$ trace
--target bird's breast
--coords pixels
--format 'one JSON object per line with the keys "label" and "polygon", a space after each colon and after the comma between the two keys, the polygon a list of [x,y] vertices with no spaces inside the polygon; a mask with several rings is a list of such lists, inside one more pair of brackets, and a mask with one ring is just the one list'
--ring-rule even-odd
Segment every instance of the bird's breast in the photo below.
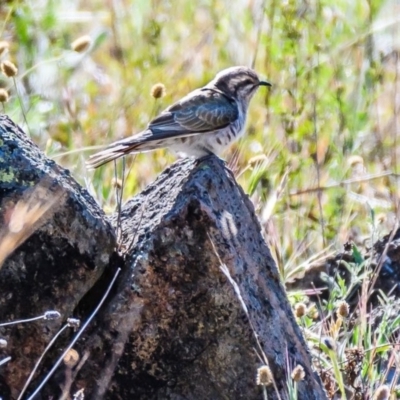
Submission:
{"label": "bird's breast", "polygon": [[237,118],[239,119],[230,124],[226,127],[214,132],[207,133],[204,138],[205,140],[205,146],[212,152],[216,154],[220,154],[231,144],[235,141],[242,135],[244,126],[244,120]]}

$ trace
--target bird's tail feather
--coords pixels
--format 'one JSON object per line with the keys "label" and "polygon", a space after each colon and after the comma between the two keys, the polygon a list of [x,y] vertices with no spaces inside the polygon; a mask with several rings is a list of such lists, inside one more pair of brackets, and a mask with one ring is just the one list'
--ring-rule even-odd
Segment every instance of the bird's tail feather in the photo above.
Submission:
{"label": "bird's tail feather", "polygon": [[177,137],[182,138],[198,135],[198,132],[192,132],[166,131],[167,132],[159,131],[155,134],[151,130],[146,130],[136,135],[114,142],[101,151],[90,156],[86,164],[89,169],[95,169],[111,161],[130,153],[136,153],[150,151],[162,147],[168,147]]}
{"label": "bird's tail feather", "polygon": [[134,153],[150,151],[155,149],[159,147],[159,143],[155,142],[146,142],[144,143],[140,141],[136,142],[136,143],[131,140],[129,142],[125,139],[110,145],[105,149],[89,157],[89,160],[86,161],[86,164],[89,169],[95,169],[107,163],[125,155]]}

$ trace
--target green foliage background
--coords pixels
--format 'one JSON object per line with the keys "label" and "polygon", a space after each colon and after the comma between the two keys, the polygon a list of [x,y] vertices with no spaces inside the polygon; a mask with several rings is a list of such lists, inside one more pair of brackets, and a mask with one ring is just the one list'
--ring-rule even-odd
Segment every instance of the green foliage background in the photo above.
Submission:
{"label": "green foliage background", "polygon": [[[255,206],[285,282],[351,240],[360,246],[374,241],[392,228],[397,219],[399,190],[398,182],[400,93],[400,9],[397,0],[358,0],[350,2],[346,0],[220,0],[178,1],[156,0],[87,1],[48,0],[0,2],[0,39],[9,43],[9,51],[1,54],[1,61],[8,59],[17,64],[19,72],[14,80],[0,75],[0,86],[10,91],[10,101],[3,104],[3,111],[24,129],[47,155],[71,171],[72,175],[93,194],[109,213],[116,207],[115,176],[122,177],[122,162],[105,166],[93,173],[85,169],[84,160],[101,146],[141,130],[155,114],[190,91],[208,82],[219,70],[234,65],[251,65],[274,85],[271,90],[260,90],[252,102],[245,137],[224,155]],[[126,158],[128,173],[124,190],[124,199],[129,198],[153,181],[159,172],[174,160],[174,156],[166,150]],[[73,52],[71,42],[83,35],[89,35],[93,42],[85,53]],[[151,97],[151,87],[159,81],[166,86],[167,95],[158,101]],[[355,329],[353,338],[346,337],[345,343],[361,343],[365,333]],[[337,297],[345,298],[347,289],[339,283]],[[374,380],[377,373],[365,366],[365,375]],[[371,346],[373,340],[369,335],[363,347]],[[332,315],[334,307],[332,301],[327,309]],[[392,332],[384,332],[383,343]]]}
{"label": "green foliage background", "polygon": [[[115,208],[114,165],[110,164],[93,173],[86,170],[84,160],[100,146],[142,130],[152,116],[191,90],[204,84],[223,68],[238,64],[251,65],[274,84],[272,90],[259,92],[252,103],[245,137],[225,155],[241,183],[255,204],[282,272],[308,260],[332,246],[338,248],[348,239],[361,243],[375,234],[385,232],[392,226],[397,210],[397,146],[399,103],[398,23],[391,21],[393,4],[375,0],[350,2],[325,0],[301,1],[246,1],[242,0],[164,1],[135,0],[115,2],[42,0],[38,1],[10,1],[1,5],[1,39],[10,43],[9,52],[2,55],[2,60],[11,59],[20,69],[15,82],[1,75],[0,86],[9,89],[12,99],[4,105],[4,111],[25,128],[32,138],[50,157],[71,170],[72,174],[95,195],[109,212]],[[124,198],[129,198],[154,179],[157,174],[175,159],[169,152],[162,150],[126,159],[129,172],[124,191]],[[93,40],[90,49],[83,53],[73,52],[70,47],[72,41],[87,33]],[[158,101],[150,96],[151,86],[161,81],[167,87],[167,95]],[[349,184],[348,179],[363,181]],[[121,162],[116,171],[121,176]]]}

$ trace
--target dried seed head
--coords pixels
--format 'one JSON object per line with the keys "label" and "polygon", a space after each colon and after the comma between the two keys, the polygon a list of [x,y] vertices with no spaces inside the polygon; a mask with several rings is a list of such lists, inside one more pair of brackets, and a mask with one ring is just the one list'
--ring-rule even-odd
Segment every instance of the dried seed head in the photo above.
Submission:
{"label": "dried seed head", "polygon": [[162,83],[158,83],[154,85],[153,86],[151,89],[151,96],[155,98],[156,99],[163,98],[161,97],[165,96],[166,91],[165,87]]}
{"label": "dried seed head", "polygon": [[78,352],[74,349],[70,349],[64,357],[63,360],[64,364],[69,368],[73,368],[79,361],[80,358]]}
{"label": "dried seed head", "polygon": [[321,378],[324,387],[328,395],[328,399],[333,399],[337,390],[336,381],[333,376],[332,372],[323,369],[319,371],[319,374]]}
{"label": "dried seed head", "polygon": [[61,315],[58,311],[52,310],[50,311],[46,311],[44,315],[44,319],[47,320],[56,320],[60,318],[61,316]]}
{"label": "dried seed head", "polygon": [[271,384],[272,382],[272,373],[269,367],[265,365],[258,368],[257,373],[256,381],[257,385],[262,385],[267,386]]}
{"label": "dried seed head", "polygon": [[307,306],[303,303],[297,303],[295,306],[295,313],[296,317],[300,318],[303,317],[306,313]]}
{"label": "dried seed head", "polygon": [[8,344],[7,340],[3,338],[0,338],[0,348],[6,348]]}
{"label": "dried seed head", "polygon": [[0,56],[4,53],[9,49],[9,43],[5,41],[0,41]]}
{"label": "dried seed head", "polygon": [[118,178],[113,178],[111,181],[112,188],[113,187],[119,189],[123,188],[122,187],[122,180]]}
{"label": "dried seed head", "polygon": [[77,51],[75,52],[81,53],[85,52],[91,46],[92,42],[92,40],[90,36],[86,35],[80,37],[71,43],[71,46],[72,50]]}
{"label": "dried seed head", "polygon": [[358,165],[364,165],[364,161],[362,157],[357,155],[353,155],[349,157],[347,161],[349,166],[352,167],[354,167]]}
{"label": "dried seed head", "polygon": [[386,385],[381,385],[376,391],[373,398],[375,400],[389,400],[390,392],[390,388]]}
{"label": "dried seed head", "polygon": [[296,382],[302,381],[304,379],[305,375],[305,373],[303,368],[301,365],[297,365],[293,370],[291,374],[292,379]]}
{"label": "dried seed head", "polygon": [[346,359],[343,370],[346,381],[348,384],[354,387],[356,381],[360,375],[361,369],[365,354],[364,349],[355,347],[353,348],[349,348],[345,349],[345,353]]}
{"label": "dried seed head", "polygon": [[7,91],[8,90],[6,90],[2,88],[0,88],[0,102],[3,103],[7,102],[9,99],[9,95]]}
{"label": "dried seed head", "polygon": [[74,318],[68,318],[67,321],[68,326],[74,328],[74,329],[78,329],[80,327],[80,323],[81,323],[80,319]]}
{"label": "dried seed head", "polygon": [[343,318],[347,318],[349,314],[349,304],[345,301],[340,301],[337,305],[337,310],[336,310],[338,318],[340,317]]}
{"label": "dried seed head", "polygon": [[1,63],[1,70],[5,76],[6,75],[8,77],[13,77],[17,75],[18,71],[17,67],[11,61],[7,60],[6,60]]}

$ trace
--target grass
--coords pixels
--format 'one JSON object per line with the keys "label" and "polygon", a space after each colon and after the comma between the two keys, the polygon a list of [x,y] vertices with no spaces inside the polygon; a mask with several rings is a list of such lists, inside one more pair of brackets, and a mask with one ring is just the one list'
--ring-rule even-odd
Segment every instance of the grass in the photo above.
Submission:
{"label": "grass", "polygon": [[[1,75],[0,86],[9,90],[10,100],[3,104],[5,112],[24,129],[48,156],[70,170],[79,182],[88,188],[108,213],[116,209],[115,169],[112,163],[92,173],[85,169],[84,160],[100,146],[142,130],[152,116],[191,90],[204,84],[223,68],[240,64],[251,65],[274,84],[270,91],[260,91],[252,101],[245,137],[225,154],[239,181],[254,203],[284,282],[291,280],[351,240],[362,253],[365,243],[373,243],[397,225],[399,205],[399,161],[400,69],[398,36],[399,11],[393,3],[374,0],[349,2],[341,0],[235,2],[215,0],[173,2],[140,0],[108,3],[92,0],[81,4],[64,1],[23,2],[11,0],[0,6],[0,39],[9,42],[9,50],[1,53],[1,61],[9,59],[18,66],[18,74],[13,80]],[[368,399],[386,382],[377,361],[396,366],[397,321],[387,322],[374,332],[368,331],[367,288],[372,268],[363,260],[348,267],[356,281],[366,286],[359,304],[360,320],[351,331],[345,319],[337,318],[335,304],[346,299],[351,288],[338,278],[329,300],[318,305],[318,317],[303,316],[299,321],[311,344],[319,343],[324,335],[333,338],[336,350],[322,347],[314,354],[325,383],[346,396],[346,368],[359,368],[358,378]],[[159,172],[175,159],[168,151],[161,150],[125,159],[129,172],[124,188],[124,200],[129,198],[153,181]],[[84,34],[92,38],[91,46],[81,54],[72,50],[71,43]],[[166,96],[156,100],[150,94],[153,85],[160,82],[166,86]],[[292,304],[302,301],[314,309],[306,293],[290,293]],[[390,300],[381,294],[382,309],[388,308]],[[117,161],[117,176],[121,179],[122,161]],[[295,382],[290,382],[290,392],[295,396]],[[357,356],[363,360],[350,364],[349,360]]]}

